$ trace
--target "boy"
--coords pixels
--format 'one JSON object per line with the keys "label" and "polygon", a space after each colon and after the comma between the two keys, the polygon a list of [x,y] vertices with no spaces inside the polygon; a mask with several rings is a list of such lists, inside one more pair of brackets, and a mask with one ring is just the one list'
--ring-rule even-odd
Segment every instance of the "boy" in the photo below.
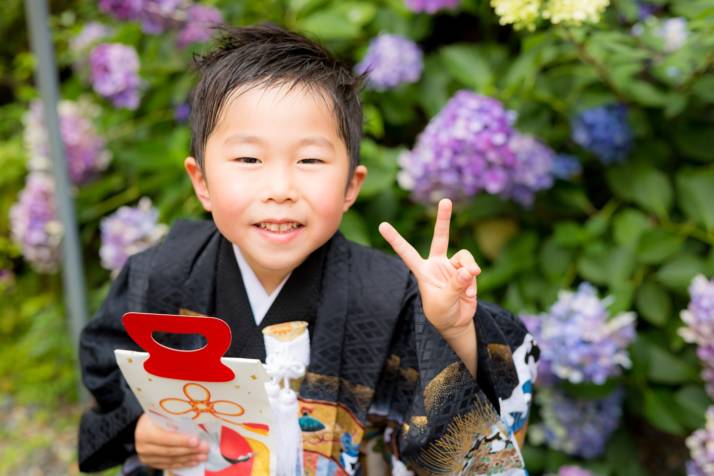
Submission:
{"label": "boy", "polygon": [[[348,242],[337,232],[342,215],[354,203],[368,171],[359,162],[362,114],[358,96],[359,80],[320,46],[299,35],[268,25],[229,30],[216,49],[199,60],[200,79],[192,94],[192,154],[184,164],[198,198],[214,220],[209,222],[178,222],[160,245],[132,257],[119,275],[100,311],[83,332],[80,350],[84,381],[98,405],[84,414],[80,425],[79,457],[81,470],[94,471],[137,459],[151,468],[168,469],[190,466],[206,459],[206,444],[159,428],[145,415],[121,376],[112,353],[115,348],[136,349],[119,322],[125,311],[211,315],[226,320],[234,336],[227,356],[265,359],[261,329],[267,325],[298,320],[308,321],[311,344],[310,363],[299,394],[303,415],[321,415],[318,423],[333,436],[323,442],[303,433],[306,474],[347,474],[355,468],[340,467],[340,454],[362,442],[368,417],[396,424],[388,433],[396,458],[423,474],[472,474],[521,471],[522,462],[518,448],[524,433],[537,350],[526,330],[512,315],[491,304],[476,302],[476,276],[481,272],[470,252],[463,250],[447,258],[451,203],[444,199],[439,205],[431,251],[425,260],[387,223],[380,224],[380,232],[407,266],[394,257]],[[193,335],[164,336],[173,348],[195,348],[201,345]]]}

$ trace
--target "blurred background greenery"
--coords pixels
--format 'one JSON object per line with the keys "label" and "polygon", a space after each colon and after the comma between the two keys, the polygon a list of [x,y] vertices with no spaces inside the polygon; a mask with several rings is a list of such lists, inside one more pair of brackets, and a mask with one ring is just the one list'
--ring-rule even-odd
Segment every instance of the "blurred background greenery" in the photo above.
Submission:
{"label": "blurred background greenery", "polygon": [[[532,475],[558,471],[564,464],[577,464],[601,475],[682,474],[689,455],[684,439],[703,424],[708,401],[695,348],[680,337],[680,312],[690,302],[687,288],[696,274],[714,275],[714,152],[711,141],[714,119],[714,2],[707,0],[612,0],[598,19],[578,23],[535,18],[512,27],[499,6],[507,1],[463,0],[436,12],[418,12],[402,0],[351,1],[331,0],[202,1],[218,9],[228,24],[245,25],[268,20],[318,38],[342,59],[354,65],[364,58],[370,43],[379,33],[397,34],[416,42],[423,53],[423,69],[418,80],[383,89],[364,88],[365,131],[362,159],[371,172],[358,203],[346,216],[341,229],[351,239],[387,250],[376,224],[389,220],[422,251],[428,249],[434,206],[413,201],[398,184],[399,156],[413,147],[421,131],[457,91],[465,89],[497,99],[518,115],[514,126],[549,146],[555,155],[567,154],[577,171],[557,178],[537,193],[530,207],[486,192],[460,198],[452,225],[452,247],[472,250],[485,272],[479,279],[479,295],[519,314],[545,312],[558,299],[558,293],[586,281],[611,298],[610,314],[635,311],[637,335],[629,348],[631,364],[621,375],[613,375],[603,384],[562,384],[568,396],[587,400],[601,398],[617,387],[624,388],[623,413],[612,433],[606,431],[604,453],[587,457],[552,443],[548,436],[533,437],[523,452]],[[181,112],[194,78],[187,72],[193,53],[207,48],[203,42],[177,47],[175,30],[149,35],[138,21],[122,20],[100,8],[100,2],[52,0],[51,22],[63,99],[94,103],[93,125],[112,157],[107,167],[76,187],[75,195],[91,309],[95,310],[107,292],[112,273],[100,261],[101,220],[124,206],[136,206],[142,197],[150,197],[161,223],[204,216],[181,166],[189,150],[189,130]],[[0,474],[75,474],[74,440],[79,412],[76,363],[63,307],[60,274],[41,271],[23,256],[22,239],[12,235],[11,211],[33,166],[30,105],[38,96],[33,79],[35,61],[30,51],[22,1],[8,0],[0,17],[0,287],[0,441]],[[137,108],[118,107],[94,90],[87,61],[93,45],[79,48],[72,40],[92,21],[112,28],[98,42],[122,43],[136,49],[140,63],[140,101]],[[625,106],[626,125],[602,125],[612,134],[627,126],[633,140],[619,160],[606,160],[574,138],[573,123],[584,111],[614,103]],[[669,18],[683,19],[686,31],[673,40],[661,28]],[[530,423],[537,427],[544,417],[537,406]]]}

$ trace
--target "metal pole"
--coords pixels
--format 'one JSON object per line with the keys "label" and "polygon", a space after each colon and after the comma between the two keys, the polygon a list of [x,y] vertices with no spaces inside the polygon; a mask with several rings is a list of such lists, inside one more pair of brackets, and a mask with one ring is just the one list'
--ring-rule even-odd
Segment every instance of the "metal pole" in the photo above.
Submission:
{"label": "metal pole", "polygon": [[[25,0],[25,7],[32,49],[36,62],[35,76],[43,104],[44,120],[48,138],[54,178],[56,206],[63,229],[63,238],[62,242],[63,252],[62,272],[65,303],[65,309],[69,312],[71,332],[76,356],[80,331],[87,320],[86,294],[80,244],[72,198],[64,145],[61,138],[58,111],[58,78],[53,48],[50,36],[49,18],[46,0]],[[86,399],[86,392],[80,382],[79,395],[81,399]]]}

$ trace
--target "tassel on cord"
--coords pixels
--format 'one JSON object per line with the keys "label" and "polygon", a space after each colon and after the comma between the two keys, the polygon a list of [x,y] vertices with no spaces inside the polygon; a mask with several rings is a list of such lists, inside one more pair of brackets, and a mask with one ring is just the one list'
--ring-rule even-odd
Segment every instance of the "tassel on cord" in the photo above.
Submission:
{"label": "tassel on cord", "polygon": [[267,326],[263,331],[266,353],[266,371],[271,378],[270,382],[266,383],[266,389],[273,414],[273,426],[272,431],[275,444],[276,464],[276,476],[303,476],[303,462],[302,437],[299,421],[297,394],[290,388],[290,380],[303,377],[309,361],[309,338],[306,322],[298,321]]}

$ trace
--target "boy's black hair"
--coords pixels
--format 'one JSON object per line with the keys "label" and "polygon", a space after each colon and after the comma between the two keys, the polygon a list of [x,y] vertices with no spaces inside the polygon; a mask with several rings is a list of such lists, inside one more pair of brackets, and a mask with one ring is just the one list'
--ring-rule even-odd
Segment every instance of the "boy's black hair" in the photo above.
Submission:
{"label": "boy's black hair", "polygon": [[316,42],[305,37],[272,24],[264,24],[239,28],[224,26],[218,28],[222,33],[214,49],[194,60],[200,77],[191,94],[191,153],[202,169],[204,165],[204,153],[207,140],[214,128],[226,100],[236,88],[271,85],[306,86],[326,95],[331,100],[340,135],[346,145],[350,160],[350,176],[359,162],[362,127],[362,111],[359,94],[363,76],[353,74],[349,67],[336,59],[323,47]]}

